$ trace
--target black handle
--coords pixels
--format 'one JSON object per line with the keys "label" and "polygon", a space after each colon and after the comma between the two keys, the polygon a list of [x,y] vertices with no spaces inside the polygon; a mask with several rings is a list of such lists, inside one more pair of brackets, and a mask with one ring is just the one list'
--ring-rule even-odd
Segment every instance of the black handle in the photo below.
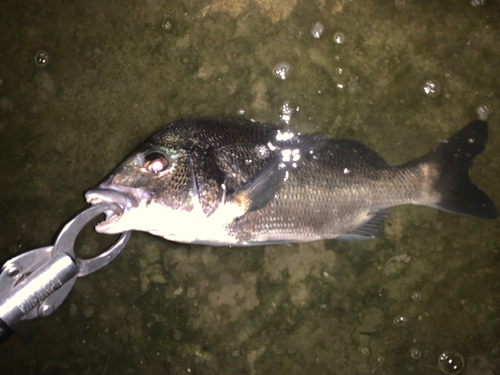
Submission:
{"label": "black handle", "polygon": [[0,320],[0,344],[1,344],[8,339],[13,332],[13,329],[6,324],[1,318]]}

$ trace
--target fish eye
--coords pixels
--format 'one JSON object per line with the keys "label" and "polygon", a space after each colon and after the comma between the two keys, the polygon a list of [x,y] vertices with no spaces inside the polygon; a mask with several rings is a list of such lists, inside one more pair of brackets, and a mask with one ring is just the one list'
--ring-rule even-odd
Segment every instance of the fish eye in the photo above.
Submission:
{"label": "fish eye", "polygon": [[144,157],[144,168],[145,168],[150,172],[154,173],[158,173],[164,171],[169,165],[169,163],[165,155],[159,152],[151,152]]}

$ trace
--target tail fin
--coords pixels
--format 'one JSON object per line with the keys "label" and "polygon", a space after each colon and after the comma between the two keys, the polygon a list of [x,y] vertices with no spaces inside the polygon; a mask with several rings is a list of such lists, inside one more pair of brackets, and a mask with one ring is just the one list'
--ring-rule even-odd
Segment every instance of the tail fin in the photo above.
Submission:
{"label": "tail fin", "polygon": [[473,164],[473,159],[484,151],[488,136],[488,128],[486,123],[482,121],[473,121],[467,125],[456,134],[429,153],[413,161],[417,163],[433,163],[439,169],[439,177],[435,182],[434,187],[441,197],[440,201],[433,203],[432,207],[453,213],[488,219],[494,219],[500,215],[491,199],[472,182],[468,174],[468,170]]}

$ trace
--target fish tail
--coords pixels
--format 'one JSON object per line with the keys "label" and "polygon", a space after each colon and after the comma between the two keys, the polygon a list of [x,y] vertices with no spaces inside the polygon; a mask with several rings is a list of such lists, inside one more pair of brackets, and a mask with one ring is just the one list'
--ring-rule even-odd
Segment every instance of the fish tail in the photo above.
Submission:
{"label": "fish tail", "polygon": [[429,153],[411,162],[420,165],[424,170],[432,168],[435,172],[430,190],[436,199],[427,205],[441,210],[463,215],[487,219],[493,219],[499,216],[499,212],[490,198],[471,181],[468,171],[473,164],[473,159],[484,151],[488,136],[488,128],[485,122],[477,120],[470,123],[453,136]]}

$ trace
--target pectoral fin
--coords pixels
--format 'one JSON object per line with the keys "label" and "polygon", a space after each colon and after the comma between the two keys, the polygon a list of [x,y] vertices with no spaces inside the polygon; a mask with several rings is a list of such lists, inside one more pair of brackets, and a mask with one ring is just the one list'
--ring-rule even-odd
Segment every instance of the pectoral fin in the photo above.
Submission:
{"label": "pectoral fin", "polygon": [[280,146],[280,153],[272,159],[258,172],[247,181],[244,185],[239,188],[231,195],[230,199],[244,209],[244,213],[255,211],[264,207],[273,200],[276,194],[283,185],[290,173],[299,166],[303,159],[304,155],[317,149],[326,139],[320,135],[304,135],[306,136],[295,137],[289,142],[283,142]]}
{"label": "pectoral fin", "polygon": [[283,184],[287,175],[288,167],[281,165],[281,156],[277,156],[268,162],[262,169],[249,179],[246,183],[231,194],[228,200],[233,201],[243,208],[245,213],[258,210],[267,205],[275,196]]}

